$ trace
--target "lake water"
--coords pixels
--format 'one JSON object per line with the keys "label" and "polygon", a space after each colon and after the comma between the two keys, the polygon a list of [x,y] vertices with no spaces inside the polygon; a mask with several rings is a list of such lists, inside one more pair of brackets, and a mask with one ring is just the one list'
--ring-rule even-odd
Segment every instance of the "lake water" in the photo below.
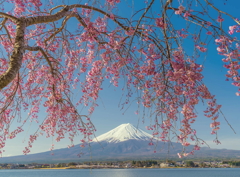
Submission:
{"label": "lake water", "polygon": [[0,177],[194,177],[228,177],[226,176],[233,177],[240,177],[240,168],[223,168],[225,169],[217,168],[208,169],[206,168],[196,168],[194,169],[92,169],[94,170],[86,169],[73,169],[65,170],[67,169],[61,170],[0,170]]}

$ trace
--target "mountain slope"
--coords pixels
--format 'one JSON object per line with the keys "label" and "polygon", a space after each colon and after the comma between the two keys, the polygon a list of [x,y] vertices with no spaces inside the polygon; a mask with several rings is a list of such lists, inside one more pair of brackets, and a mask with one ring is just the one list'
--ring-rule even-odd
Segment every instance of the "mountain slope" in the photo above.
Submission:
{"label": "mountain slope", "polygon": [[[80,161],[103,160],[115,160],[126,159],[130,160],[141,159],[157,159],[162,158],[166,159],[166,157],[171,158],[177,158],[177,153],[182,151],[182,145],[179,143],[171,143],[170,147],[169,144],[162,142],[157,142],[154,138],[154,145],[149,147],[149,142],[151,142],[152,136],[140,129],[136,129],[133,125],[129,124],[123,124],[106,133],[99,136],[90,143],[88,147],[80,148],[80,144],[70,148],[57,149],[53,151],[54,155],[53,156],[51,151],[34,154],[0,158],[0,163],[9,163],[11,162],[16,163],[39,162],[37,163],[45,162],[52,163],[74,161]],[[212,157],[227,158],[235,158],[240,156],[240,151],[236,150],[218,149],[202,148],[201,150],[196,152],[194,156],[187,157],[189,158],[207,158]],[[191,145],[187,148],[192,149],[194,148]],[[156,149],[156,153],[152,153],[155,151]]]}
{"label": "mountain slope", "polygon": [[126,141],[132,139],[137,140],[141,140],[146,141],[144,140],[150,141],[150,140],[152,137],[153,136],[149,134],[140,129],[135,128],[132,124],[128,123],[126,124],[122,124],[119,126],[106,133],[99,136],[92,141],[95,142],[100,142],[105,141],[111,143],[116,143]]}

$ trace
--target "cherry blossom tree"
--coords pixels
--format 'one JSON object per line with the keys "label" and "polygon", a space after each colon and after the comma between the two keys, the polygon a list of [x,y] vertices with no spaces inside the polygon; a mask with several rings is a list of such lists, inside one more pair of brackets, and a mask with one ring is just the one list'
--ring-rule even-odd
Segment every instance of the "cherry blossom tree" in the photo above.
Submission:
{"label": "cherry blossom tree", "polygon": [[[220,123],[218,119],[221,106],[217,104],[216,100],[203,82],[203,66],[197,62],[198,56],[206,55],[207,45],[210,41],[215,41],[218,53],[223,56],[224,67],[228,69],[227,77],[236,87],[240,87],[239,41],[232,36],[239,31],[239,20],[222,10],[217,8],[210,0],[194,0],[178,1],[174,0],[146,1],[143,9],[132,10],[131,16],[126,17],[118,15],[122,10],[120,0],[105,0],[100,1],[92,0],[70,3],[64,0],[60,2],[37,0],[2,0],[1,5],[1,22],[0,27],[1,31],[0,84],[0,149],[4,148],[6,140],[14,138],[19,133],[23,131],[23,126],[26,122],[33,121],[39,122],[39,129],[30,136],[28,145],[23,152],[25,154],[29,153],[33,143],[41,133],[48,137],[55,136],[57,142],[69,135],[71,141],[77,133],[84,135],[83,144],[91,141],[91,137],[95,130],[90,118],[96,107],[103,82],[109,82],[116,87],[122,82],[128,92],[123,103],[128,104],[132,97],[136,96],[136,104],[140,105],[139,113],[149,111],[154,120],[153,124],[146,128],[153,131],[153,136],[163,141],[169,142],[171,133],[184,147],[189,146],[191,140],[195,143],[194,149],[190,152],[179,153],[179,157],[193,154],[194,150],[199,150],[202,142],[197,136],[196,130],[191,127],[197,117],[195,107],[201,101],[206,103],[205,116],[211,119],[212,134],[217,134]],[[223,29],[224,17],[233,20],[228,32]],[[88,114],[84,115],[80,114],[78,108],[83,105],[88,108]],[[46,111],[47,115],[45,119],[39,118],[39,112],[43,107]],[[14,120],[19,122],[19,127],[10,132],[11,125]],[[193,55],[189,55],[186,49],[186,45],[190,45],[194,50]],[[76,102],[75,93],[80,90],[82,94]],[[28,111],[28,118],[20,117],[23,111]],[[239,89],[235,95],[240,95]],[[219,143],[217,137],[215,143]],[[180,23],[176,23],[177,19]]]}

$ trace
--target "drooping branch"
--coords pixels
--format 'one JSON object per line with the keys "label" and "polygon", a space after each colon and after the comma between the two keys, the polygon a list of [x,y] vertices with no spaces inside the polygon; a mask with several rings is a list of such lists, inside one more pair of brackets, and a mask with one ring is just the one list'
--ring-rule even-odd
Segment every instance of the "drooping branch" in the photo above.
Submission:
{"label": "drooping branch", "polygon": [[50,60],[49,59],[49,58],[46,53],[41,47],[37,46],[35,47],[25,46],[25,48],[24,46],[25,50],[34,51],[40,51],[46,60],[51,70],[52,76],[54,72],[53,71],[54,69],[52,65]]}
{"label": "drooping branch", "polygon": [[[19,19],[13,16],[4,13],[0,13],[3,16],[12,20],[17,24],[16,30],[17,28],[13,52],[10,58],[10,61],[8,70],[0,76],[0,90],[7,86],[16,76],[16,75],[21,67],[24,50],[24,32],[26,27],[31,25],[43,23],[47,23],[57,21],[66,16],[74,17],[78,18],[76,14],[68,10],[75,8],[82,8],[91,9],[95,11],[99,12],[105,15],[110,18],[111,18],[110,14],[107,13],[97,8],[85,5],[75,4],[76,5],[66,6],[58,12],[52,15],[44,16],[40,16],[24,18],[25,17],[19,18]],[[127,30],[128,29],[119,22],[117,20],[113,19],[114,23],[115,22],[125,30]]]}
{"label": "drooping branch", "polygon": [[[2,90],[3,98],[11,98],[1,104],[0,117],[7,118],[3,124],[8,127],[11,119],[15,119],[14,113],[22,109],[28,109],[32,105],[29,115],[35,120],[40,105],[46,107],[47,116],[39,129],[46,132],[48,137],[58,133],[57,141],[64,138],[64,134],[70,132],[72,137],[80,130],[86,140],[92,132],[91,123],[89,116],[82,116],[78,113],[78,105],[89,106],[89,115],[93,113],[103,83],[107,79],[117,87],[119,82],[119,78],[124,78],[128,92],[124,106],[129,102],[135,88],[139,95],[137,99],[140,111],[142,102],[143,108],[143,117],[147,117],[144,112],[149,108],[149,117],[156,116],[156,122],[153,128],[155,131],[153,135],[159,134],[162,141],[171,140],[168,135],[172,132],[184,146],[189,146],[188,139],[195,137],[197,150],[200,143],[195,135],[195,131],[191,126],[197,116],[194,110],[196,104],[201,100],[211,100],[207,117],[211,117],[213,121],[212,126],[214,134],[219,129],[216,114],[219,108],[215,101],[202,82],[202,68],[195,60],[196,55],[188,56],[186,51],[182,48],[184,39],[188,41],[191,36],[195,44],[194,49],[198,49],[203,53],[205,49],[199,37],[203,30],[214,31],[213,37],[218,36],[223,29],[218,27],[218,22],[215,26],[207,24],[207,19],[200,16],[198,11],[191,10],[190,4],[186,9],[182,5],[177,8],[172,7],[172,0],[160,0],[161,6],[158,14],[162,14],[162,17],[157,17],[151,12],[154,7],[155,0],[150,0],[141,16],[137,13],[130,18],[122,18],[114,15],[110,12],[96,6],[76,4],[70,5],[60,5],[48,10],[44,8],[44,12],[36,11],[37,12],[20,10],[14,14],[18,16],[22,15],[26,16],[19,19],[10,15],[0,13],[1,22],[0,30],[5,29],[7,33],[2,36],[3,45],[11,59],[8,67],[8,60],[0,58],[3,65],[0,72],[5,72],[0,78],[0,85],[8,81],[5,85],[9,84],[7,89]],[[171,16],[174,12],[183,19],[190,22],[180,30],[176,30],[182,24],[176,25],[172,21]],[[83,95],[79,100],[72,99],[72,89],[81,89]],[[66,25],[73,16],[81,25],[75,29]],[[192,31],[190,27],[191,23],[200,26],[199,34],[190,34]],[[25,44],[24,41],[24,34],[19,35],[19,28],[24,32],[27,26]],[[181,117],[180,129],[174,126]],[[17,33],[15,37],[15,30],[12,26],[13,23],[17,24]],[[84,82],[80,81],[83,77],[82,73],[87,76]],[[32,51],[25,54],[23,59],[22,53],[27,50]],[[87,125],[81,118],[86,117]],[[223,37],[220,42],[224,41],[228,39]],[[26,67],[20,70],[21,64]],[[10,91],[14,89],[13,97]],[[9,41],[13,40],[13,47]],[[36,29],[31,27],[36,24]],[[16,68],[13,63],[18,63]],[[4,76],[8,73],[11,77]],[[183,116],[179,116],[180,110]],[[31,139],[30,145],[35,139]],[[96,16],[93,12],[101,15]],[[111,25],[115,23],[116,28]],[[57,21],[62,24],[57,25]],[[27,150],[23,153],[31,152]]]}
{"label": "drooping branch", "polygon": [[233,20],[239,25],[240,25],[240,21],[238,20],[228,13],[220,10],[217,8],[211,3],[207,0],[205,0],[207,4],[220,13],[222,13],[230,17],[231,19],[232,17],[232,21]]}
{"label": "drooping branch", "polygon": [[46,16],[42,16],[26,18],[19,18],[17,21],[17,18],[13,18],[13,17],[6,14],[6,18],[7,17],[15,21],[17,26],[16,27],[16,35],[13,50],[13,52],[10,58],[9,66],[6,72],[1,75],[0,78],[0,90],[7,86],[16,76],[21,67],[22,63],[23,54],[25,49],[24,44],[24,40],[25,28],[29,25],[40,23],[56,21],[64,17],[69,9],[70,8],[66,7],[59,12],[54,15]]}
{"label": "drooping branch", "polygon": [[67,22],[71,17],[72,16],[67,16],[64,20],[60,28],[59,28],[52,34],[46,39],[44,40],[45,46],[47,43],[47,41],[51,40],[51,39],[64,29],[65,26]]}
{"label": "drooping branch", "polygon": [[[34,47],[29,46],[25,46],[25,50],[34,51],[40,51],[43,57],[44,57],[48,64],[50,68],[50,70],[52,77],[56,76],[54,74],[54,68],[48,56],[47,52],[44,51],[44,49],[38,46]],[[52,87],[54,96],[56,97],[55,91],[55,87],[53,83]]]}
{"label": "drooping branch", "polygon": [[22,60],[25,47],[24,46],[24,40],[25,28],[30,25],[41,23],[46,23],[56,21],[62,18],[68,14],[66,13],[70,10],[69,6],[67,6],[61,10],[57,13],[53,15],[47,16],[41,16],[25,18],[19,18],[19,19],[10,15],[4,13],[0,13],[0,15],[1,15],[12,20],[16,23],[16,35],[13,50],[13,52],[10,58],[9,66],[6,72],[1,75],[0,78],[0,90],[7,86],[16,76],[21,67],[22,63]]}
{"label": "drooping branch", "polygon": [[[91,6],[79,4],[74,4],[67,7],[69,8],[70,9],[79,8],[88,9],[98,12],[106,16],[111,19],[121,27],[126,30],[127,30],[127,27],[126,27],[117,20],[115,18],[111,18],[113,17],[108,13],[98,8]],[[65,8],[66,8],[66,6],[62,5],[58,5],[60,6],[57,6],[51,9],[50,12],[50,13],[54,10],[61,7],[65,7],[62,10]]]}

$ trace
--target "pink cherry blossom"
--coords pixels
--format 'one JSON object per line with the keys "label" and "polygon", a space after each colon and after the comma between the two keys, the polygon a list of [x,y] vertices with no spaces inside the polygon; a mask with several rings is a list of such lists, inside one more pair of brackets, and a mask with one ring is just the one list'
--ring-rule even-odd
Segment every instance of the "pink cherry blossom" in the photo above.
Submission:
{"label": "pink cherry blossom", "polygon": [[216,21],[219,22],[223,22],[225,20],[220,16],[219,15]]}
{"label": "pink cherry blossom", "polygon": [[[185,147],[191,147],[190,144],[194,144],[194,148],[177,154],[181,157],[191,155],[198,150],[203,142],[197,137],[197,131],[193,128],[199,118],[196,110],[200,102],[206,102],[204,116],[211,121],[209,130],[216,136],[220,128],[219,115],[221,107],[204,82],[203,67],[199,61],[200,57],[205,57],[210,44],[215,43],[217,53],[222,56],[223,67],[227,70],[226,77],[237,90],[235,95],[239,96],[240,82],[239,70],[240,46],[237,39],[226,34],[224,24],[217,24],[215,19],[208,18],[210,8],[195,7],[189,4],[176,4],[161,0],[160,7],[155,10],[154,3],[146,2],[143,10],[135,11],[135,7],[123,7],[130,11],[122,16],[120,0],[92,1],[85,3],[77,2],[73,6],[64,0],[58,3],[51,1],[47,2],[40,0],[8,0],[1,4],[2,30],[0,43],[3,54],[0,58],[0,76],[6,74],[10,68],[17,68],[14,75],[9,83],[1,87],[0,112],[1,119],[0,124],[1,133],[0,138],[0,149],[4,149],[6,140],[16,138],[18,134],[23,132],[26,124],[36,124],[39,129],[35,134],[30,134],[29,139],[23,152],[25,154],[29,153],[34,143],[39,136],[54,137],[57,143],[67,137],[69,141],[69,148],[74,146],[75,137],[80,134],[81,147],[85,147],[93,140],[95,129],[91,117],[95,114],[107,85],[114,90],[122,90],[121,99],[119,106],[123,112],[132,104],[137,103],[136,114],[143,118],[151,117],[151,124],[146,127],[152,134],[153,138],[148,145],[155,145],[154,139],[157,138],[164,142],[172,141],[171,135],[174,134],[174,138]],[[240,32],[237,20],[233,18],[233,23],[229,28],[230,35]],[[11,61],[15,58],[15,52],[18,53],[17,67],[11,67]],[[217,17],[217,22],[223,22],[224,12]],[[10,127],[15,120],[19,120],[19,125],[15,127]],[[6,12],[8,6],[14,10]],[[204,1],[204,7],[210,7]],[[215,143],[219,143],[219,139],[215,139]],[[54,150],[54,144],[49,149]],[[23,113],[28,115],[26,117],[21,115]],[[45,117],[41,116],[44,111]]]}

